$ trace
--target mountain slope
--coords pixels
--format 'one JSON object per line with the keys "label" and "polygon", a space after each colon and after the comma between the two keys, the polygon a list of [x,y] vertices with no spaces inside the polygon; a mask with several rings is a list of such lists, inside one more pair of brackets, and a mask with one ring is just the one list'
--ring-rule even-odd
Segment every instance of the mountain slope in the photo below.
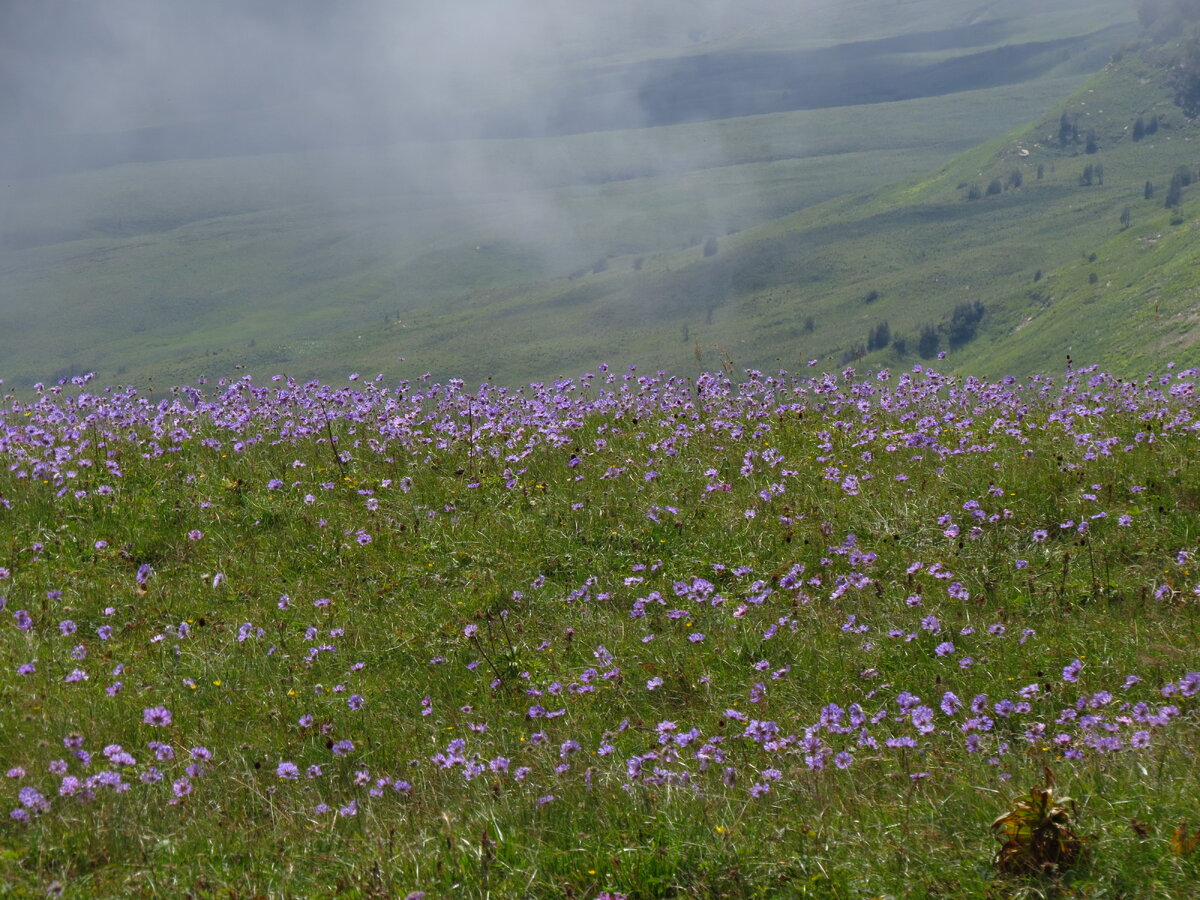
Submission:
{"label": "mountain slope", "polygon": [[[13,181],[0,185],[0,374],[17,384],[94,369],[102,378],[155,376],[162,384],[244,367],[334,378],[351,367],[395,372],[398,358],[442,376],[520,381],[576,372],[603,359],[685,370],[700,365],[794,366],[814,357],[836,366],[875,345],[885,321],[888,349],[870,358],[884,365],[914,356],[922,328],[937,328],[945,349],[958,306],[984,309],[975,340],[953,350],[954,365],[1030,370],[1053,364],[1067,346],[1048,343],[1058,321],[1097,290],[1077,261],[1082,252],[1124,266],[1128,239],[1171,227],[1160,201],[1173,168],[1185,161],[1187,126],[1154,72],[1128,55],[1076,98],[1080,133],[1097,129],[1099,153],[1087,155],[1084,142],[1049,146],[1060,115],[956,157],[970,146],[1039,113],[1082,84],[1080,77],[1129,28],[1130,12],[1106,0],[1079,0],[1051,13],[1016,0],[987,4],[947,29],[944,4],[924,0],[908,9],[921,33],[903,33],[886,23],[856,43],[866,58],[917,79],[940,72],[918,98],[617,131],[487,140],[434,141],[207,159],[174,159]],[[693,47],[673,61],[641,52],[612,71],[650,67],[662,76],[646,85],[687,86],[690,80],[662,73],[698,71],[758,48],[757,64],[781,59],[788,40],[782,33]],[[963,73],[980,53],[1039,60],[1033,72],[990,70],[988,86],[964,91]],[[1113,355],[1119,339],[1091,313],[1095,337],[1062,326],[1083,351]],[[831,24],[825,41],[798,45],[801,60],[854,58]],[[1156,104],[1167,112],[1159,139],[1131,144],[1125,130]],[[1085,162],[1107,163],[1106,183],[1082,190],[1076,182]],[[718,116],[726,100],[698,84],[689,96]],[[776,109],[780,84],[756,98],[750,78],[743,100]],[[599,84],[606,68],[579,69],[580,84]],[[1157,200],[1138,199],[1146,178],[1158,182]],[[1174,313],[1161,297],[1152,334]],[[865,0],[838,14],[866,22]],[[1001,192],[967,200],[972,184],[984,194],[995,177]],[[1116,219],[1129,204],[1133,226],[1123,232]],[[688,116],[682,99],[663,113]],[[1023,185],[1003,190],[1017,170]]]}
{"label": "mountain slope", "polygon": [[[864,354],[871,332],[886,320],[891,337],[907,345],[864,355],[874,365],[916,361],[919,332],[932,325],[954,368],[979,374],[1031,373],[1074,359],[1130,373],[1160,364],[1164,356],[1196,362],[1196,261],[1194,188],[1184,188],[1181,206],[1167,210],[1163,202],[1177,169],[1195,169],[1200,132],[1174,105],[1164,66],[1147,62],[1141,50],[1130,50],[1043,119],[968,152],[926,176],[868,195],[837,199],[718,240],[716,255],[705,259],[699,246],[655,257],[634,273],[624,257],[613,258],[607,270],[538,299],[512,303],[508,315],[522,325],[494,325],[473,349],[481,360],[489,356],[489,341],[518,341],[520,328],[539,331],[524,338],[546,362],[566,356],[585,365],[595,347],[570,343],[570,335],[613,329],[625,343],[628,360],[654,359],[669,367],[709,366],[729,357],[738,365],[792,367],[811,357],[837,364]],[[423,322],[412,345],[478,329],[473,309],[463,308]],[[978,304],[984,309],[971,340],[953,329],[955,308]],[[1131,133],[1138,118],[1157,121],[1156,132],[1135,142]],[[1080,135],[1064,142],[1058,137],[1063,115]],[[1088,132],[1092,132],[1095,152],[1088,154]]]}

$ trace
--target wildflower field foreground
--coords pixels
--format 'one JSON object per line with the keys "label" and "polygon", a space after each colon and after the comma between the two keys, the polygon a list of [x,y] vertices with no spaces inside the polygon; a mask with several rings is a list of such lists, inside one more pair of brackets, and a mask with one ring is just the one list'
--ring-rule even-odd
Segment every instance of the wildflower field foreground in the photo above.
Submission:
{"label": "wildflower field foreground", "polygon": [[[177,389],[165,400],[76,381],[6,401],[0,418],[0,895],[122,896],[733,897],[1195,897],[1200,879],[1200,422],[1195,368],[1122,381],[1092,370],[992,383],[917,368],[901,373],[672,377],[609,371],[518,389],[351,378],[344,387],[246,379]],[[1082,852],[1019,874],[997,870],[994,823],[1050,773]]]}

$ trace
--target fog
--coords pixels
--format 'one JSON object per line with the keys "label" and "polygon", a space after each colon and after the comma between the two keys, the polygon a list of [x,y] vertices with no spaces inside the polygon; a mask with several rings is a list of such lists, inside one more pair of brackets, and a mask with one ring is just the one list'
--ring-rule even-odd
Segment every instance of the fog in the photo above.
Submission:
{"label": "fog", "polygon": [[948,17],[946,0],[847,1],[723,0],[554,0],[397,0],[103,0],[4,0],[0,9],[0,175],[35,175],[136,161],[254,154],[320,147],[378,145],[453,138],[529,137],[639,127],[785,110],[886,101],[994,83],[1007,66],[1016,81],[1028,75],[1010,61],[978,55],[964,74],[940,71],[935,63],[915,71],[899,54],[956,50],[961,54],[1007,37],[1005,13],[1020,12],[1018,0]]}
{"label": "fog", "polygon": [[[454,163],[430,167],[428,142],[485,138],[529,138],[714,120],[760,113],[882,102],[1019,81],[1031,75],[1028,59],[1044,61],[1050,48],[1070,57],[1075,39],[994,48],[1009,37],[1009,23],[1029,14],[1018,0],[948,15],[946,0],[743,0],[553,0],[203,0],[3,0],[0,4],[0,178],[21,178],[149,161],[242,156],[328,148],[386,148],[389,159],[404,168],[408,152],[423,179],[453,189],[523,182],[563,168],[562,148],[549,148],[549,159],[532,150],[521,171],[513,172],[511,154],[500,169],[486,147],[433,153]],[[633,158],[681,171],[689,166],[677,142],[654,154],[661,133],[621,138]],[[1107,7],[1105,0],[1074,0],[1066,6]],[[1106,23],[1083,17],[1079,34]]]}
{"label": "fog", "polygon": [[[689,150],[653,131],[629,132],[657,122],[716,118],[708,108],[680,114],[671,100],[679,56],[760,41],[762,32],[803,18],[802,7],[780,0],[736,4],[725,0],[607,0],[603,4],[581,0],[439,0],[419,4],[410,0],[107,0],[99,4],[81,0],[0,2],[0,180],[27,180],[136,163],[257,156],[302,151],[305,189],[336,213],[345,204],[375,192],[371,179],[385,180],[393,196],[412,189],[470,202],[489,191],[506,195],[513,236],[559,254],[580,226],[556,199],[534,196],[530,189],[602,181],[636,172],[687,171],[694,163]],[[83,191],[51,190],[56,217],[46,233],[71,236],[75,222],[82,234],[113,213],[89,201]],[[627,129],[592,144],[587,164],[575,158],[569,142],[538,143],[538,137]],[[28,203],[19,220],[0,209],[0,233],[10,247],[42,243],[41,234],[25,235]],[[175,207],[160,184],[161,203],[151,204],[148,187],[132,189],[130,202]],[[528,139],[500,151],[483,139]],[[694,145],[706,159],[715,157],[711,141]],[[718,210],[712,228],[727,218]],[[122,210],[126,222],[140,217]]]}
{"label": "fog", "polygon": [[[438,256],[450,243],[470,256],[489,241],[504,242],[527,270],[512,277],[560,279],[613,254],[659,253],[798,209],[775,186],[759,184],[760,165],[865,149],[857,133],[836,147],[805,139],[808,125],[727,127],[728,120],[760,114],[884,103],[1098,69],[1109,42],[1094,35],[1132,15],[1121,0],[1064,0],[1053,12],[1055,40],[1041,41],[1031,19],[1047,14],[1035,0],[1004,0],[969,10],[945,0],[240,0],[0,0],[0,252],[0,366],[132,364],[152,336],[161,348],[216,344],[209,336],[261,302],[336,306],[342,296],[356,295],[353,328],[437,295],[434,277],[463,270],[462,259]],[[507,266],[510,256],[479,254],[480,274],[461,277],[459,297]],[[262,213],[232,241],[221,224],[185,233],[184,226]],[[359,293],[343,284],[371,265],[375,272]],[[262,235],[287,232],[298,237],[259,245]],[[1066,8],[1080,8],[1078,22],[1062,27]],[[803,178],[776,172],[776,185]],[[430,253],[427,267],[403,268]]]}
{"label": "fog", "polygon": [[325,146],[373,144],[452,137],[535,136],[555,131],[587,129],[586,123],[572,120],[570,105],[584,82],[611,93],[615,107],[605,110],[603,96],[589,93],[590,113],[598,119],[636,127],[644,122],[617,63],[656,53],[667,54],[725,32],[748,8],[720,2],[657,2],[652,8],[627,0],[606,3],[454,0],[422,3],[375,0],[206,0],[202,4],[175,0],[40,0],[0,4],[0,170],[8,174],[33,174],[160,158],[232,155]]}

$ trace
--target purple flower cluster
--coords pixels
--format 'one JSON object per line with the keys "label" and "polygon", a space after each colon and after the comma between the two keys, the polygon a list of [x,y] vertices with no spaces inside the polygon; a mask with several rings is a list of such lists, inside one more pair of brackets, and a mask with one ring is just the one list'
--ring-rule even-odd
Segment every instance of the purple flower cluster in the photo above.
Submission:
{"label": "purple flower cluster", "polygon": [[[122,513],[129,471],[165,464],[196,496],[172,532],[172,552],[148,557],[89,533],[79,547],[123,583],[102,615],[83,607],[78,586],[26,574],[58,550],[32,541],[0,575],[15,610],[4,614],[5,675],[15,695],[31,685],[124,711],[128,735],[93,752],[70,735],[62,759],[39,760],[32,749],[10,762],[4,789],[17,822],[112,791],[153,790],[168,804],[183,804],[217,767],[205,746],[190,748],[189,692],[221,690],[189,657],[201,626],[147,611],[176,578],[172,560],[204,560],[200,592],[217,610],[255,592],[279,598],[264,609],[229,611],[221,625],[220,658],[263,666],[289,688],[279,747],[257,747],[264,789],[321,817],[352,818],[373,803],[452,785],[482,795],[514,790],[551,816],[571,789],[591,790],[596,780],[625,789],[776,797],[801,779],[844,778],[870,767],[928,791],[951,764],[990,766],[999,774],[1027,756],[1076,762],[1151,751],[1198,703],[1200,673],[1185,670],[1168,681],[1109,669],[1082,645],[1045,642],[996,591],[996,581],[1032,604],[1066,591],[1064,547],[1148,532],[1140,487],[1111,477],[1120,459],[1172,439],[1190,447],[1200,432],[1192,370],[1135,382],[1074,369],[1060,383],[959,380],[916,367],[910,372],[804,378],[750,372],[742,384],[714,373],[688,379],[610,373],[525,389],[361,381],[340,389],[282,378],[265,387],[246,379],[221,382],[215,397],[191,387],[155,402],[131,390],[13,400],[0,421],[6,507],[44,499],[85,521],[92,506]],[[443,629],[418,641],[411,668],[389,696],[373,691],[347,653],[370,646],[373,659],[395,652],[352,610],[359,599],[324,585],[246,584],[245,572],[221,571],[227,494],[255,512],[245,523],[293,515],[347,567],[386,558],[422,528],[465,534],[475,500],[585,526],[610,514],[608,491],[637,496],[635,536],[610,533],[636,558],[619,571],[533,577],[501,587],[508,607],[474,608],[473,572],[429,578],[431,604],[453,594]],[[1071,486],[1052,515],[1029,516],[1004,467],[1033,459],[1036,438],[1052,441]],[[743,551],[705,560],[653,550],[705,518],[746,539]],[[1147,604],[1194,597],[1194,548],[1174,547],[1143,588]],[[405,762],[413,782],[375,770],[379,720],[437,739]],[[253,480],[188,472],[198,458],[251,463],[274,447],[286,460]],[[924,500],[921,484],[947,484],[967,465],[989,473],[938,509]],[[181,669],[176,694],[163,693],[137,670],[150,657]],[[838,675],[826,683],[801,662],[806,644],[820,641]],[[983,576],[964,560],[979,547],[999,561]],[[695,483],[677,483],[673,466],[684,458],[695,468]],[[546,472],[560,472],[570,497],[546,491]],[[429,488],[446,471],[460,480],[442,496]],[[569,627],[550,632],[548,609],[562,610]],[[897,526],[888,515],[896,508],[911,510]]]}

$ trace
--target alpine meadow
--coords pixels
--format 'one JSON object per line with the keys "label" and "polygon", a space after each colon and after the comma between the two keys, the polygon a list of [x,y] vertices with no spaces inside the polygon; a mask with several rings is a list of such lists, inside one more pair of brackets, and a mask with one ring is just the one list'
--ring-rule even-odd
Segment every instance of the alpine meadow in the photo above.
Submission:
{"label": "alpine meadow", "polygon": [[1200,266],[1200,4],[1193,0],[995,0],[967,8],[946,0],[725,0],[395,5],[376,0],[217,0],[193,7],[123,0],[92,9],[52,0],[0,9],[0,760],[0,898],[824,898],[1200,898]]}

